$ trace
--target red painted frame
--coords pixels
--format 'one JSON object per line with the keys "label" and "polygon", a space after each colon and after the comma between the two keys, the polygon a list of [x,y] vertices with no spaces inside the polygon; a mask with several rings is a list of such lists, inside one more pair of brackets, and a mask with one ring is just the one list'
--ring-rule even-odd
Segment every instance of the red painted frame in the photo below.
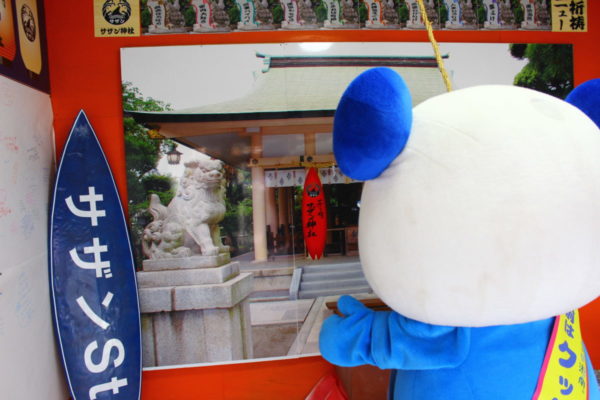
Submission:
{"label": "red painted frame", "polygon": [[[98,135],[114,174],[122,199],[126,202],[126,189],[121,94],[120,59],[119,52],[122,47],[212,44],[297,42],[310,41],[349,41],[428,42],[426,31],[336,31],[332,30],[293,32],[276,31],[266,32],[236,32],[220,34],[196,34],[143,36],[136,38],[94,38],[93,1],[68,1],[44,0],[47,29],[51,87],[57,158],[61,154],[68,132],[79,110],[84,109]],[[193,399],[303,399],[321,376],[331,371],[332,367],[319,357],[219,366],[144,372],[143,395],[144,400]],[[600,76],[600,1],[588,1],[588,33],[559,33],[531,31],[436,31],[435,36],[439,42],[540,43],[572,43],[574,48],[575,84]],[[600,368],[600,301],[598,300],[582,309],[583,331],[590,354],[595,365]]]}

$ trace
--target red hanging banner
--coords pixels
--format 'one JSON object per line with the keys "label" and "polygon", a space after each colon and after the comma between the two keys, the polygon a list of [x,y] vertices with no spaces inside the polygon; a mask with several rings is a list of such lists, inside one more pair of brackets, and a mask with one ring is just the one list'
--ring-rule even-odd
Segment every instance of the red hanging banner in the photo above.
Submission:
{"label": "red hanging banner", "polygon": [[319,259],[322,257],[326,242],[327,220],[326,203],[323,188],[316,169],[310,167],[305,180],[302,202],[302,212],[303,234],[309,256],[313,259]]}

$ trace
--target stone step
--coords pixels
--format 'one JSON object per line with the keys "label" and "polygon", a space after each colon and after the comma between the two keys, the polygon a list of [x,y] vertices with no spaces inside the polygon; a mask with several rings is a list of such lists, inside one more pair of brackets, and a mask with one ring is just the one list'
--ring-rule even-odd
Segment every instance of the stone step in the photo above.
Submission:
{"label": "stone step", "polygon": [[302,277],[302,282],[326,281],[328,280],[351,279],[360,278],[365,279],[364,274],[361,270],[351,269],[353,270],[338,270],[318,272],[308,273],[305,270]]}
{"label": "stone step", "polygon": [[262,291],[254,292],[249,296],[249,300],[252,302],[281,301],[284,300],[289,300],[290,298],[289,290],[284,290]]}
{"label": "stone step", "polygon": [[290,300],[290,297],[288,293],[286,296],[263,297],[253,297],[249,298],[250,302],[252,303],[273,302],[286,301]]}
{"label": "stone step", "polygon": [[348,294],[371,293],[372,291],[369,286],[360,286],[356,287],[347,287],[335,289],[321,290],[317,290],[301,291],[298,297],[301,299],[307,299],[328,296]]}
{"label": "stone step", "polygon": [[360,262],[354,262],[352,263],[347,263],[325,264],[311,264],[310,266],[306,266],[302,267],[304,274],[320,273],[321,272],[344,270],[344,271],[357,270],[362,270]]}
{"label": "stone step", "polygon": [[305,291],[320,290],[325,291],[351,287],[369,287],[368,282],[363,278],[346,279],[306,282],[303,280],[300,286],[300,293]]}

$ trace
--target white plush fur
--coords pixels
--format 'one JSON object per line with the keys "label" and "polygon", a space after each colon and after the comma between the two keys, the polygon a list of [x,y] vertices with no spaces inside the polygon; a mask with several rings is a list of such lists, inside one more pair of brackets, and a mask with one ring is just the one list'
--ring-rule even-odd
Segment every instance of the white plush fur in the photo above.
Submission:
{"label": "white plush fur", "polygon": [[584,305],[597,297],[600,291],[600,130],[578,109],[558,99],[531,90],[507,86],[483,86],[451,92],[431,99],[415,107],[412,132],[405,149],[379,178],[365,183],[361,204],[359,240],[362,264],[370,284],[383,301],[403,315],[428,323],[458,326],[482,326],[519,323],[550,317]]}

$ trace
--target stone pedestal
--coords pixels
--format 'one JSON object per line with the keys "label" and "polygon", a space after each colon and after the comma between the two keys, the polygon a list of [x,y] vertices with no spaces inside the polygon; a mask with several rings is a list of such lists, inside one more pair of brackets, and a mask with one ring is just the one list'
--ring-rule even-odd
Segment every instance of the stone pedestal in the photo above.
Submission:
{"label": "stone pedestal", "polygon": [[227,253],[211,257],[199,256],[177,259],[146,260],[143,264],[143,270],[137,273],[142,321],[143,367],[187,364],[248,359],[253,357],[248,295],[252,292],[253,277],[251,273],[240,273],[238,262],[230,262]]}

